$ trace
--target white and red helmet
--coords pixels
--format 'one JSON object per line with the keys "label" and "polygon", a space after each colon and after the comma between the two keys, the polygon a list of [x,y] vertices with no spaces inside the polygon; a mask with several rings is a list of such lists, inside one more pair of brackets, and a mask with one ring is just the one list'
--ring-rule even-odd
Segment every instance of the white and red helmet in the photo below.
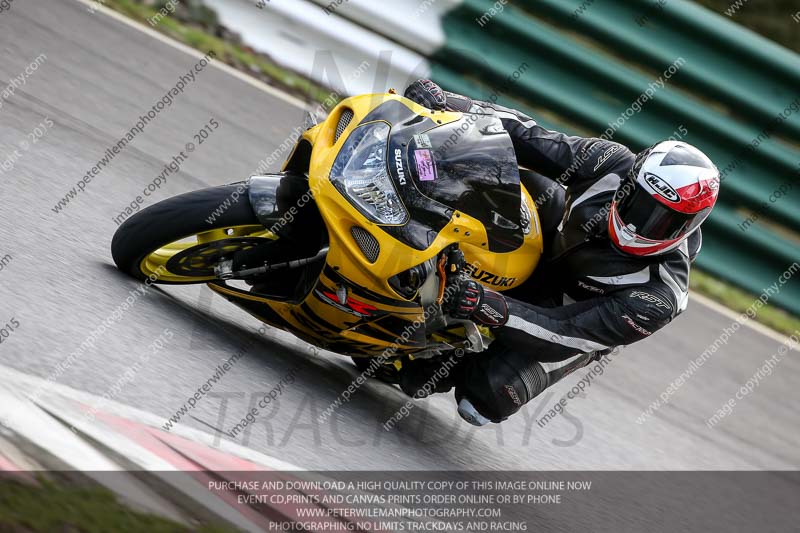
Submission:
{"label": "white and red helmet", "polygon": [[635,163],[627,177],[623,180],[612,202],[608,230],[611,240],[618,249],[631,255],[646,256],[661,254],[676,248],[709,216],[718,196],[720,181],[719,171],[707,156],[694,146],[678,141],[664,141],[638,154]]}

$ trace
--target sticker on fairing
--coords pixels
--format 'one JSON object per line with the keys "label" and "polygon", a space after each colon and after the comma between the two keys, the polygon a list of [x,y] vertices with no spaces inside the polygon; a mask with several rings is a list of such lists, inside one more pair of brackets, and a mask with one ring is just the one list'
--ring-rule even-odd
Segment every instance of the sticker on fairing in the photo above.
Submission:
{"label": "sticker on fairing", "polygon": [[426,134],[414,134],[414,140],[416,144],[417,148],[423,149],[426,148],[432,148],[432,144],[428,135]]}
{"label": "sticker on fairing", "polygon": [[430,150],[425,149],[423,150],[414,150],[414,157],[418,175],[420,181],[434,181],[436,178],[436,173],[435,168]]}

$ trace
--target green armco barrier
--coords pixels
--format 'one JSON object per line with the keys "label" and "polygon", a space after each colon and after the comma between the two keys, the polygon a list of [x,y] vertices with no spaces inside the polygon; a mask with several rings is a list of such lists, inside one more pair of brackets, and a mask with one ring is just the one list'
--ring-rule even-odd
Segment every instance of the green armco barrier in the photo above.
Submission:
{"label": "green armco barrier", "polygon": [[[700,6],[693,2],[685,0],[670,0],[665,4],[663,15],[673,23],[677,29],[683,28],[696,34],[699,39],[705,39],[710,45],[727,51],[741,61],[749,63],[756,68],[762,69],[764,75],[785,77],[800,86],[800,74],[797,54]],[[647,0],[633,0],[633,4],[638,4],[643,10],[652,4]]]}
{"label": "green armco barrier", "polygon": [[[598,0],[580,12],[584,0],[524,0],[518,4],[531,13],[554,19],[563,28],[570,28],[595,38],[619,57],[641,63],[654,70],[661,70],[672,62],[675,54],[687,58],[687,63],[675,77],[675,81],[685,85],[693,92],[724,104],[734,113],[742,115],[757,128],[765,128],[789,104],[800,96],[800,58],[793,53],[709,11],[683,1],[669,2],[670,9],[662,12],[652,1],[628,1]],[[800,113],[794,113],[774,131],[800,143]],[[707,25],[713,26],[714,32],[708,32]]]}
{"label": "green armco barrier", "polygon": [[[448,13],[443,22],[447,39],[445,46],[431,57],[432,77],[448,89],[484,99],[493,96],[501,104],[527,111],[545,127],[597,137],[604,133],[636,150],[677,134],[706,151],[725,175],[719,207],[706,224],[704,251],[698,262],[703,268],[756,294],[776,281],[791,263],[800,257],[800,151],[763,133],[764,121],[750,120],[747,112],[731,116],[719,108],[700,101],[667,81],[650,100],[641,104],[641,112],[623,114],[656,81],[628,63],[620,62],[567,32],[560,32],[510,4],[482,25],[477,21],[496,4],[488,0],[467,0],[458,8]],[[786,309],[800,315],[800,279],[789,282],[771,301]],[[718,64],[710,51],[705,56],[691,55],[698,64],[690,67],[688,58],[674,76],[689,68],[685,81],[701,69],[710,80]],[[647,53],[633,54],[650,72],[657,63],[659,72],[670,66],[681,54],[646,62]],[[757,105],[786,106],[777,91]],[[769,202],[771,193],[788,184],[790,189],[779,201]],[[746,228],[740,224],[753,212],[761,213],[758,221]],[[769,82],[761,74],[759,89],[769,92]],[[786,227],[779,236],[765,221]],[[533,108],[549,110],[546,122]],[[522,74],[508,78],[524,64]],[[757,150],[747,148],[759,138]],[[590,10],[606,5],[600,0]],[[619,128],[608,126],[619,119]]]}
{"label": "green armco barrier", "polygon": [[[754,226],[745,233],[737,228],[738,220],[734,213],[725,204],[716,206],[714,214],[703,226],[703,247],[697,259],[697,263],[699,267],[756,295],[760,295],[765,288],[771,286],[796,262],[800,269],[800,257],[797,246],[793,248],[774,234]],[[786,284],[782,286],[779,293],[771,297],[770,302],[795,314],[800,314],[800,271],[796,271]]]}
{"label": "green armco barrier", "polygon": [[[528,100],[535,101],[600,134],[646,90],[653,80],[625,66],[613,63],[597,53],[538,23],[515,8],[508,7],[482,28],[474,22],[491,2],[468,0],[461,9],[450,13],[446,20],[447,44],[435,58],[448,58],[453,63],[460,62],[465,69],[501,85],[506,84],[506,78],[523,63],[530,65],[525,74],[513,83],[511,90],[528,96]],[[769,194],[796,175],[799,156],[772,139],[765,140],[754,153],[742,154],[742,149],[761,134],[755,128],[718,114],[704,105],[665,86],[646,105],[648,111],[633,115],[613,138],[641,147],[670,136],[682,124],[689,132],[689,141],[707,150],[722,169],[743,155],[750,167],[747,176],[737,168],[727,181],[725,194],[737,197],[738,201],[755,206],[767,201]],[[800,226],[800,213],[788,200],[772,205],[770,216],[777,221],[792,226]],[[800,202],[800,187],[790,192],[795,202]]]}
{"label": "green armco barrier", "polygon": [[[434,65],[435,78],[442,86],[453,92],[468,95],[473,98],[489,101],[514,109],[521,109],[527,106],[523,103],[511,97],[507,94],[501,93],[496,89],[469,80],[458,73],[441,64]],[[572,128],[566,127],[561,123],[544,119],[537,115],[537,123],[548,129],[562,131],[569,134],[578,134]]]}
{"label": "green armco barrier", "polygon": [[[703,250],[698,259],[698,265],[709,272],[757,295],[767,286],[772,285],[778,278],[794,261],[800,261],[800,246],[754,225],[741,230],[739,226],[741,219],[730,206],[721,203],[704,226],[704,243]],[[445,67],[438,65],[435,70],[437,80],[452,90],[478,98],[488,99],[498,94],[496,89],[468,79]],[[800,271],[797,279],[782,287],[780,293],[771,298],[773,303],[800,315]],[[576,133],[569,128],[552,121],[542,120],[537,116],[537,120],[542,126],[570,133]],[[499,96],[496,102],[514,108],[522,108],[521,102],[505,96]],[[760,259],[754,263],[754,256]]]}

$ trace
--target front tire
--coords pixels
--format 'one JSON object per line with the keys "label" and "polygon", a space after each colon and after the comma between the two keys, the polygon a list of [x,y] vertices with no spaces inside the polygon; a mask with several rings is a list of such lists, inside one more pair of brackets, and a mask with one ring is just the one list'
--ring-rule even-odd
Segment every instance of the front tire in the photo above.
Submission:
{"label": "front tire", "polygon": [[268,242],[274,238],[259,222],[250,205],[247,183],[242,182],[194,191],[164,200],[133,215],[118,228],[113,238],[111,248],[113,259],[119,269],[139,280],[154,279],[156,283],[169,284],[206,283],[215,279],[213,266],[221,256],[254,247],[260,241]]}

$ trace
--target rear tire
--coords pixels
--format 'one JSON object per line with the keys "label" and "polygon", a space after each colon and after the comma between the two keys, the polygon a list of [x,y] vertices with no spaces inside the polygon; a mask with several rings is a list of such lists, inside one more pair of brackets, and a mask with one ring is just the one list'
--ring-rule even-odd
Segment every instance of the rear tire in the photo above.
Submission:
{"label": "rear tire", "polygon": [[[238,226],[261,225],[250,205],[247,184],[242,182],[232,184],[199,190],[179,195],[162,201],[135,214],[121,225],[114,234],[111,246],[112,256],[118,268],[124,272],[142,281],[148,278],[148,273],[142,271],[141,263],[151,253],[169,244],[200,233]],[[207,279],[190,280],[178,281],[155,280],[156,283],[167,284],[206,283]],[[208,219],[216,214],[215,218],[209,223]],[[218,212],[224,208],[224,212]]]}

